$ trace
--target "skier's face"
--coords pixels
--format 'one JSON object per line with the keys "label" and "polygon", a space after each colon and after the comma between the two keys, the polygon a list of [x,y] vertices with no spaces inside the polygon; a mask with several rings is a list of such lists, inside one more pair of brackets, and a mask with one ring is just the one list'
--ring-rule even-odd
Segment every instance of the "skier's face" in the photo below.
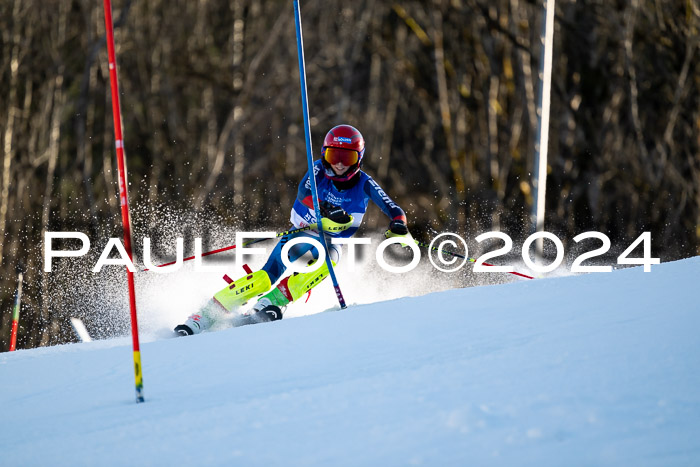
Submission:
{"label": "skier's face", "polygon": [[333,164],[331,166],[335,174],[339,176],[344,174],[349,168],[350,167],[345,165],[341,162],[337,162],[339,163]]}
{"label": "skier's face", "polygon": [[358,163],[359,159],[359,153],[356,151],[348,149],[331,147],[326,147],[324,150],[324,160],[332,169],[336,176],[343,176],[353,165]]}

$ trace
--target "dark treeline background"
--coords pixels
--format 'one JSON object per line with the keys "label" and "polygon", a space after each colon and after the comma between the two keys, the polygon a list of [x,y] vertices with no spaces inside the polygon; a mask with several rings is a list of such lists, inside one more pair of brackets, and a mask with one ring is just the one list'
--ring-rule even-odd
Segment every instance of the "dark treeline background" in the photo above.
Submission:
{"label": "dark treeline background", "polygon": [[[364,166],[407,211],[414,236],[427,238],[439,231],[461,232],[468,239],[489,230],[503,229],[517,241],[529,233],[539,68],[542,4],[529,0],[338,1],[305,0],[302,9],[313,144],[317,154],[325,131],[337,123],[350,123],[362,130],[368,145]],[[131,205],[180,208],[251,228],[286,228],[296,186],[306,170],[306,162],[292,2],[288,0],[115,0],[113,7]],[[698,254],[700,214],[700,63],[698,51],[700,10],[697,0],[557,0],[546,226],[570,247],[573,236],[588,230],[604,231],[621,250],[645,230],[652,231],[653,253],[664,261]],[[110,235],[119,235],[120,223],[111,104],[102,1],[87,0],[0,0],[0,312],[0,350],[7,350],[17,267],[26,271],[18,348],[24,348],[66,341],[59,329],[68,325],[52,306],[52,285],[42,267],[43,231],[80,230],[92,235],[111,225]],[[366,220],[368,230],[385,228],[387,220],[375,209]],[[131,222],[142,227],[138,209]]]}

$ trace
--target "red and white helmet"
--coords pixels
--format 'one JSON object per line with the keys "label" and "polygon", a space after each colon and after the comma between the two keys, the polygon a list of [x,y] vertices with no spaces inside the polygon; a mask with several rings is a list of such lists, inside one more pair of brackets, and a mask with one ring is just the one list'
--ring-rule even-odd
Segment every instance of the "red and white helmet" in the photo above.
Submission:
{"label": "red and white helmet", "polygon": [[[331,129],[325,136],[322,151],[322,160],[325,171],[325,176],[330,179],[336,181],[347,181],[357,174],[360,170],[365,149],[365,142],[363,137],[357,129],[347,124],[341,124]],[[339,162],[350,167],[345,173],[339,176],[331,169],[331,164],[335,164]]]}

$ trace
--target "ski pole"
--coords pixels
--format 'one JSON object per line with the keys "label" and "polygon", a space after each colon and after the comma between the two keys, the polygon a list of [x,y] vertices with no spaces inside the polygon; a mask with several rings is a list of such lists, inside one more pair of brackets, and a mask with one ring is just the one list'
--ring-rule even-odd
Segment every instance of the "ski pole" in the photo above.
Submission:
{"label": "ski pole", "polygon": [[16,343],[19,317],[21,300],[23,277],[23,273],[20,272],[18,276],[18,287],[14,306],[13,311],[12,320],[11,335],[10,342],[9,351],[15,351],[16,347]]}
{"label": "ski pole", "polygon": [[[432,247],[427,243],[414,240],[419,246],[423,247],[446,254],[463,259],[465,259],[475,264],[476,260],[470,257],[467,257],[458,253],[453,252],[435,247]],[[516,275],[525,278],[530,279],[534,279],[534,277],[517,272],[513,271],[507,271],[508,273]],[[496,265],[484,262],[482,264],[486,266],[494,266]]]}
{"label": "ski pole", "polygon": [[[319,238],[322,246],[327,253],[328,251],[319,204],[312,152],[311,135],[309,118],[305,66],[303,44],[303,38],[301,22],[301,14],[298,0],[293,0],[293,4],[295,16],[295,24],[301,94],[306,147],[308,170],[309,183],[311,188],[314,209],[318,223]],[[345,301],[338,282],[330,255],[326,253],[326,263],[341,309],[347,308]]]}
{"label": "ski pole", "polygon": [[[277,233],[275,238],[281,237],[304,231],[316,229],[318,224],[314,223],[306,226]],[[229,246],[209,251],[201,254],[201,257],[207,256],[231,250],[236,248],[236,245],[231,245]],[[260,239],[251,240],[243,243],[243,247],[267,240],[267,238],[258,238]],[[155,266],[157,267],[165,267],[176,263],[177,260]],[[195,256],[191,256],[183,259],[183,262],[191,260],[195,258]],[[142,272],[149,271],[149,269],[143,269]]]}

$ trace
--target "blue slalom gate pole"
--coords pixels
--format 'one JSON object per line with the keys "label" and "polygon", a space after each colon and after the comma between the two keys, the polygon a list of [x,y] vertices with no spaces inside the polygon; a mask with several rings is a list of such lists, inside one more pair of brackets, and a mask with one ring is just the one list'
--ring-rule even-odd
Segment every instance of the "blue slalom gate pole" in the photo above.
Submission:
{"label": "blue slalom gate pole", "polygon": [[298,0],[293,0],[295,19],[296,34],[301,90],[306,146],[309,179],[311,187],[313,201],[318,227],[321,244],[326,252],[326,262],[341,309],[347,308],[346,304],[339,286],[328,251],[327,244],[322,224],[322,219],[318,199],[317,188],[313,166],[313,162],[311,136],[309,121],[305,67],[301,21],[301,15]]}

